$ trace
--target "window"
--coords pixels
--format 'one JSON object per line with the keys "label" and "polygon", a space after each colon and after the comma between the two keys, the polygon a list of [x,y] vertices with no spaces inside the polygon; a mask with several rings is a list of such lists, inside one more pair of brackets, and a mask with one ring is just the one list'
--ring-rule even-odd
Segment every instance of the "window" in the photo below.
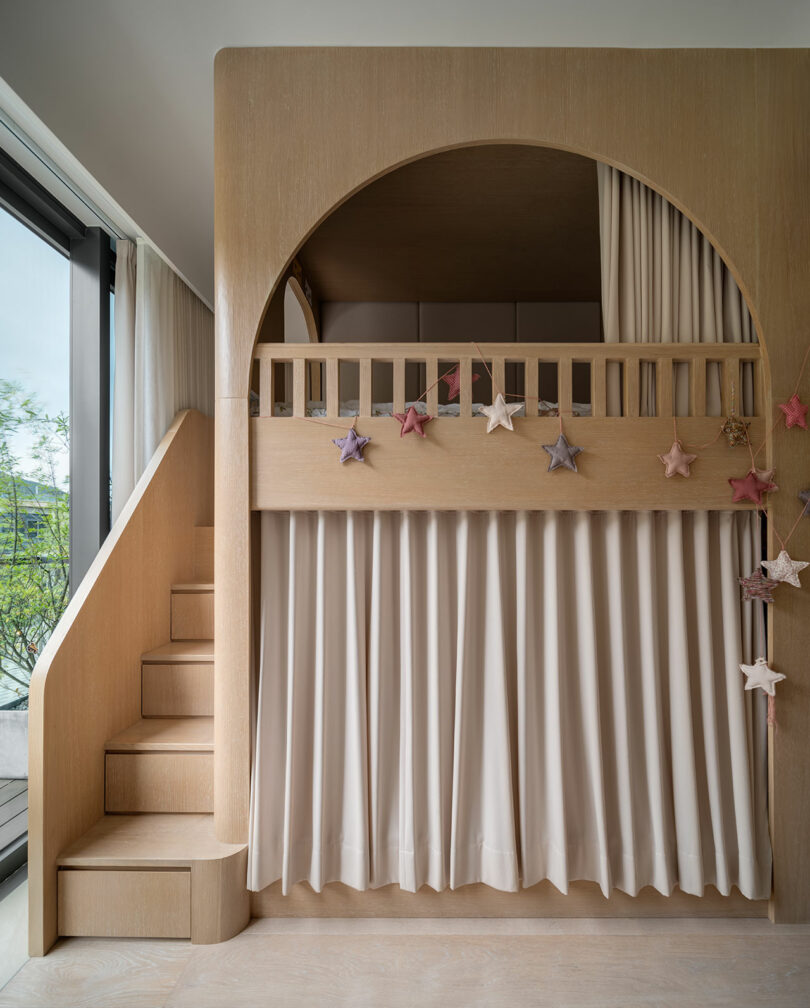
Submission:
{"label": "window", "polygon": [[37,659],[66,606],[70,594],[87,569],[109,528],[109,359],[111,256],[109,237],[101,229],[86,228],[0,150],[0,708],[26,707],[29,681]]}

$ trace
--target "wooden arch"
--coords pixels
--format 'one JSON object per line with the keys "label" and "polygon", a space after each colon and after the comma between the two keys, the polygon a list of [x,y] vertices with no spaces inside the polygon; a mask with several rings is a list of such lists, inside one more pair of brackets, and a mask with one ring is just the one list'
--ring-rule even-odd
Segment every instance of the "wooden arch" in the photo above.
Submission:
{"label": "wooden arch", "polygon": [[[219,838],[235,842],[246,839],[249,785],[251,616],[248,424],[248,380],[254,345],[268,300],[303,241],[333,209],[367,183],[398,166],[433,152],[485,142],[542,144],[614,164],[662,194],[691,219],[721,253],[744,294],[767,355],[766,409],[791,393],[809,337],[810,194],[806,184],[810,138],[810,54],[807,50],[425,49],[223,49],[215,66],[216,212],[216,674],[215,813]],[[810,861],[803,851],[810,821],[810,753],[805,740],[810,714],[810,592],[790,592],[770,614],[770,659],[789,676],[780,693],[778,731],[772,738],[771,810],[775,868],[772,916],[780,920],[810,920]],[[781,492],[773,498],[772,519],[777,528],[789,529],[796,515],[796,493],[810,482],[810,473],[791,431],[768,447],[769,464],[777,466]],[[797,557],[810,556],[810,522],[799,526],[790,547]]]}

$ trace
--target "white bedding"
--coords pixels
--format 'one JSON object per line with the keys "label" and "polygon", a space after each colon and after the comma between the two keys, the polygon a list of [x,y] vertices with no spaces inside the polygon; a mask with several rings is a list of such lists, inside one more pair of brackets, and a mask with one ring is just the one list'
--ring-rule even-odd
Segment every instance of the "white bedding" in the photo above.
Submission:
{"label": "white bedding", "polygon": [[[353,417],[359,413],[359,400],[345,400],[340,402],[339,413],[340,417]],[[318,418],[327,416],[323,401],[306,401],[306,416]],[[392,402],[372,403],[372,417],[383,417],[392,415],[394,411]],[[438,417],[459,416],[460,407],[458,403],[439,404]],[[288,402],[279,402],[274,405],[274,417],[289,417],[293,415],[292,404]],[[539,413],[555,415],[558,408],[558,403],[541,400],[539,404]],[[592,413],[590,404],[580,403],[573,403],[573,415],[588,416]],[[426,405],[424,401],[410,401],[405,404],[406,411],[412,404],[418,413],[426,413]],[[472,407],[473,415],[480,414],[481,403],[474,403]],[[520,417],[525,415],[524,403],[514,416]]]}

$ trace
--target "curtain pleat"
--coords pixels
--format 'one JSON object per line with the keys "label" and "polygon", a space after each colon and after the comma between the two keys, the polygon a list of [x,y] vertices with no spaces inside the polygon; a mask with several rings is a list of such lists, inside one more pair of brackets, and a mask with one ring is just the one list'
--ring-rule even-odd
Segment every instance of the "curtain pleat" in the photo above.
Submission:
{"label": "curtain pleat", "polygon": [[751,660],[761,645],[761,627],[739,595],[736,577],[750,570],[759,554],[758,524],[752,512],[263,513],[258,717],[251,803],[248,885],[256,891],[280,878],[284,892],[302,880],[319,890],[332,880],[360,889],[396,883],[406,890],[455,888],[478,881],[508,892],[549,878],[563,893],[574,879],[593,880],[607,896],[614,887],[635,895],[643,886],[700,894],[709,883],[725,894],[735,885],[749,898],[767,897],[770,886],[762,701],[746,692],[738,663]]}

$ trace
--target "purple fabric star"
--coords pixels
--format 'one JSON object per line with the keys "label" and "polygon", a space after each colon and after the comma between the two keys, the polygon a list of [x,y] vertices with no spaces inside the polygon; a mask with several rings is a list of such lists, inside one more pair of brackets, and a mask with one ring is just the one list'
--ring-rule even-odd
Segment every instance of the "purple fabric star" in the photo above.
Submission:
{"label": "purple fabric star", "polygon": [[340,462],[342,463],[348,460],[353,459],[364,463],[363,451],[364,447],[370,442],[371,438],[367,437],[358,436],[353,426],[344,438],[333,439],[333,443],[341,449],[341,453]]}

